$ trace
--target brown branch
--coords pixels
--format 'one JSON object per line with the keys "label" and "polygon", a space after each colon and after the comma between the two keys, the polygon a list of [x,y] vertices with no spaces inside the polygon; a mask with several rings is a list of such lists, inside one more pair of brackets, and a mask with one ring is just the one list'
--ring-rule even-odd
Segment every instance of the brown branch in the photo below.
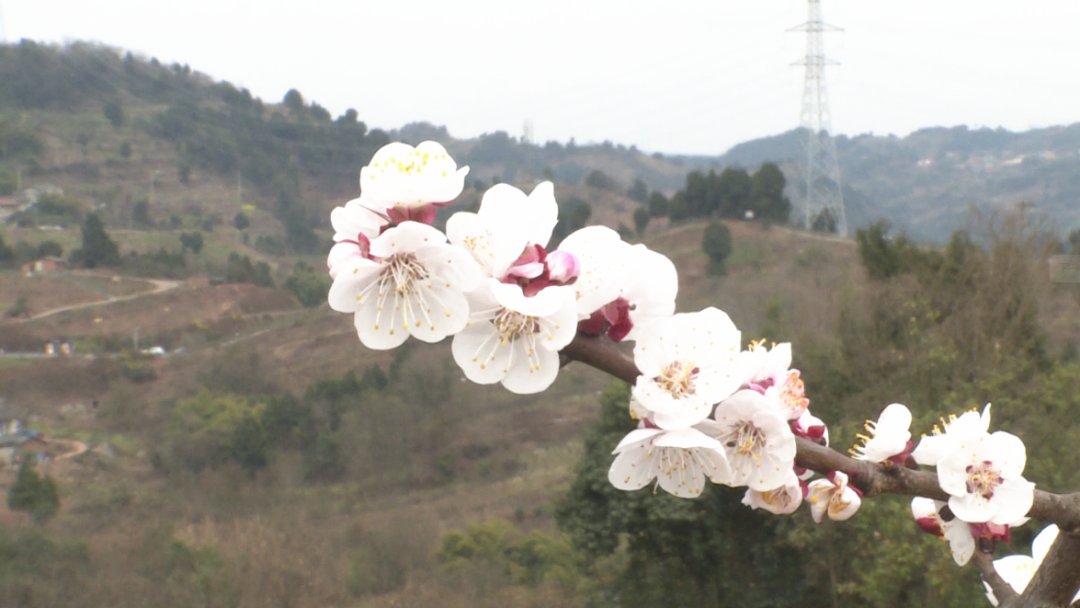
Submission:
{"label": "brown branch", "polygon": [[[1030,517],[1056,523],[1062,531],[1040,568],[1021,597],[993,569],[992,555],[976,551],[975,561],[983,576],[993,589],[1002,606],[1013,608],[1068,606],[1080,585],[1080,492],[1062,495],[1036,490],[1032,507],[1028,513]],[[844,470],[864,495],[893,494],[948,500],[949,496],[939,486],[936,473],[906,468],[890,463],[879,464],[856,460],[837,451],[797,436],[796,464],[821,473]],[[607,340],[578,335],[561,353],[565,358],[582,362],[630,384],[635,384],[639,373],[633,361]]]}
{"label": "brown branch", "polygon": [[1080,539],[1076,534],[1059,533],[1058,537],[1047,554],[1035,575],[1014,606],[1030,608],[1068,607],[1080,587]]}
{"label": "brown branch", "polygon": [[980,572],[984,581],[991,587],[999,606],[1013,607],[1020,595],[1002,578],[993,565],[993,555],[978,548],[971,559]]}
{"label": "brown branch", "polygon": [[[929,471],[909,469],[890,464],[879,464],[856,460],[842,453],[804,438],[796,438],[797,451],[795,464],[824,474],[830,471],[845,471],[864,495],[892,494],[925,497],[947,501],[949,496],[939,487],[936,474]],[[566,358],[584,363],[630,384],[635,384],[639,373],[632,360],[607,339],[586,337],[579,334],[561,353]],[[1080,534],[1080,493],[1060,495],[1036,489],[1033,506],[1027,515],[1034,518],[1055,523],[1064,531]]]}

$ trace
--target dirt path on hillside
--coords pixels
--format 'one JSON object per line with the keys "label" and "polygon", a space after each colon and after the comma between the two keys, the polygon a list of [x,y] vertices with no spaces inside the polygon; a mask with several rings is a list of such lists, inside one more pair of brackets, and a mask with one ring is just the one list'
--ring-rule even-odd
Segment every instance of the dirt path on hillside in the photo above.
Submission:
{"label": "dirt path on hillside", "polygon": [[61,443],[70,446],[70,450],[62,454],[55,457],[56,461],[73,458],[85,453],[88,451],[88,447],[86,443],[77,440],[61,439],[54,439],[56,438],[48,440],[52,443]]}
{"label": "dirt path on hillside", "polygon": [[153,289],[123,296],[111,296],[103,300],[64,306],[50,309],[21,320],[22,323],[36,320],[65,312],[122,302],[160,293],[174,289],[184,284],[180,281],[153,279],[144,279],[153,284]]}

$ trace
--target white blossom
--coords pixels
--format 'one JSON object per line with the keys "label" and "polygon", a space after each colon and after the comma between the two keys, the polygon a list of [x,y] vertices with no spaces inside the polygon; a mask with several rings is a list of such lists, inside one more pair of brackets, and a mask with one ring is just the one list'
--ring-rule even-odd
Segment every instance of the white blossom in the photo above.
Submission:
{"label": "white blossom", "polygon": [[678,314],[662,322],[654,323],[643,329],[634,347],[634,359],[640,374],[633,388],[632,396],[655,424],[664,429],[686,428],[705,420],[711,413],[714,405],[733,394],[744,381],[737,359],[741,334],[726,314],[713,307],[699,312]]}
{"label": "white blossom", "polygon": [[981,415],[977,412],[973,411],[966,412],[959,417],[953,416],[946,420],[943,419],[940,427],[935,426],[932,435],[923,436],[917,447],[912,452],[912,457],[918,464],[934,466],[952,450],[986,434],[990,424],[990,404],[987,403]]}
{"label": "white blossom", "polygon": [[905,405],[894,403],[886,407],[881,413],[877,422],[869,421],[865,422],[865,429],[869,435],[857,435],[862,442],[851,450],[853,458],[876,463],[888,460],[907,451],[911,434],[909,430],[912,418],[910,411]]}
{"label": "white blossom", "polygon": [[510,185],[498,184],[486,191],[477,212],[458,212],[449,218],[446,229],[450,242],[468,250],[480,265],[486,275],[499,280],[506,278],[510,269],[528,247],[538,245],[545,248],[557,223],[558,207],[554,195],[554,185],[550,182],[542,182],[528,195]]}
{"label": "white blossom", "polygon": [[573,291],[568,287],[547,287],[532,297],[526,297],[519,286],[487,279],[481,288],[469,294],[469,302],[472,310],[467,327],[455,336],[452,345],[453,357],[468,379],[481,384],[500,383],[511,392],[527,394],[543,391],[553,383],[559,371],[559,351],[572,340],[576,332],[577,317]]}
{"label": "white blossom", "polygon": [[950,547],[950,552],[956,564],[963,567],[969,562],[976,548],[976,541],[969,524],[955,517],[945,522],[940,513],[947,503],[923,497],[917,497],[912,500],[911,507],[912,513],[918,526],[923,530],[947,541]]}
{"label": "white blossom", "polygon": [[425,342],[436,342],[461,330],[468,321],[468,305],[464,292],[472,288],[479,279],[479,272],[468,254],[447,244],[444,235],[432,227],[415,222],[406,222],[384,232],[370,243],[370,257],[350,256],[341,260],[328,296],[330,307],[338,312],[352,312],[357,333],[362,343],[369,348],[380,350],[398,347],[411,335]]}
{"label": "white blossom", "polygon": [[796,450],[795,438],[787,422],[776,408],[763,396],[752,390],[741,390],[719,403],[714,414],[715,423],[699,425],[699,428],[708,428],[707,433],[717,438],[724,446],[732,471],[732,485],[739,486],[745,485],[754,490],[765,491],[774,489],[788,482],[793,467]]}
{"label": "white blossom", "polygon": [[790,514],[797,510],[799,506],[803,501],[803,488],[799,478],[793,470],[789,470],[787,478],[783,485],[769,490],[762,490],[748,489],[745,494],[742,503],[754,509],[760,509],[768,511],[774,514]]}
{"label": "white blossom", "polygon": [[706,477],[715,483],[726,483],[730,476],[730,471],[719,442],[695,429],[664,430],[653,428],[642,428],[630,432],[614,450],[616,457],[609,470],[609,480],[617,489],[628,490],[642,489],[656,478],[660,488],[676,496],[690,498],[698,496],[703,490]]}
{"label": "white blossom", "polygon": [[1026,452],[1023,442],[1014,435],[1000,431],[991,434],[985,434],[964,442],[944,456],[937,465],[939,486],[950,495],[949,508],[957,518],[970,523],[990,522],[995,524],[1014,525],[1023,518],[1033,505],[1034,484],[1024,479],[1022,473],[1026,463]]}
{"label": "white blossom", "polygon": [[826,514],[831,520],[840,521],[848,519],[856,513],[861,505],[861,498],[857,491],[848,485],[848,478],[845,473],[838,471],[832,474],[830,479],[820,479],[810,482],[806,500],[810,503],[812,517],[816,523],[820,523]]}
{"label": "white blossom", "polygon": [[453,200],[459,196],[463,189],[468,167],[459,168],[440,143],[426,140],[415,147],[399,142],[389,143],[378,150],[368,165],[361,169],[360,184],[364,198],[372,204],[388,210],[396,207],[402,210],[433,204],[442,204]]}

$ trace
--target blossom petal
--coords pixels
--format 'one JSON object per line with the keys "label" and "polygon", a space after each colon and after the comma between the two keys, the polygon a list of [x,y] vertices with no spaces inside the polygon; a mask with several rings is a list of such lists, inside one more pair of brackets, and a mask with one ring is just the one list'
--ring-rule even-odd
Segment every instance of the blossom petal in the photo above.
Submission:
{"label": "blossom petal", "polygon": [[618,454],[609,469],[608,476],[609,482],[618,489],[630,491],[642,489],[656,477],[656,460],[649,456],[647,446],[639,446],[627,449]]}
{"label": "blossom petal", "polygon": [[489,321],[485,320],[473,323],[454,336],[451,349],[454,360],[463,371],[468,379],[479,384],[491,384],[499,382],[505,375],[505,370],[510,354],[510,344],[503,343]]}
{"label": "blossom petal", "polygon": [[996,489],[994,494],[995,510],[990,522],[1003,525],[1017,525],[1027,514],[1033,505],[1034,491],[1035,484],[1021,478],[1019,479],[1006,479]]}
{"label": "blossom petal", "polygon": [[944,538],[949,542],[950,552],[954,560],[958,565],[963,566],[969,562],[974,553],[976,546],[975,540],[970,527],[966,522],[958,519],[954,519],[946,524],[943,530]]}
{"label": "blossom petal", "polygon": [[[517,364],[508,366],[502,381],[503,386],[508,390],[517,394],[531,394],[541,392],[553,384],[559,372],[559,356],[557,352],[539,348],[534,351],[533,359],[534,365],[527,365]],[[515,358],[525,359],[529,356],[528,347],[522,340],[516,340],[513,345]]]}

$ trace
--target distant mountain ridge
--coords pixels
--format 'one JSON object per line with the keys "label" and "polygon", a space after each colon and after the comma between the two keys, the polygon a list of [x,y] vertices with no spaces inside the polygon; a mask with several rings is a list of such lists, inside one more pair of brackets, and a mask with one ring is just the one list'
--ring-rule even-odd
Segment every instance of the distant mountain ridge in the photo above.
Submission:
{"label": "distant mountain ridge", "polygon": [[[940,127],[919,130],[905,137],[865,135],[835,137],[846,192],[849,223],[859,227],[881,216],[919,240],[944,241],[950,232],[967,224],[970,207],[985,211],[1025,204],[1064,232],[1080,227],[1080,123],[1016,132],[990,128]],[[766,159],[780,162],[788,176],[797,178],[797,161],[801,148],[799,131],[794,131],[741,143],[717,159],[718,164],[754,166]]]}
{"label": "distant mountain ridge", "polygon": [[[192,168],[217,177],[223,191],[239,181],[250,195],[260,197],[296,239],[311,239],[299,231],[300,222],[325,223],[324,202],[354,196],[358,171],[377,147],[394,138],[414,143],[430,138],[442,141],[460,163],[471,165],[470,182],[479,190],[499,181],[527,187],[543,179],[553,179],[565,193],[589,199],[603,221],[628,221],[635,203],[625,195],[636,180],[667,194],[684,187],[686,173],[737,166],[753,170],[764,162],[779,162],[787,178],[789,197],[797,202],[800,132],[796,130],[743,142],[717,157],[650,154],[623,145],[524,141],[501,131],[470,139],[454,139],[446,127],[417,122],[391,130],[370,129],[353,110],[334,119],[324,108],[291,90],[280,103],[265,102],[226,82],[216,82],[185,65],[165,65],[114,49],[79,42],[63,47],[26,41],[0,48],[0,171],[55,183],[107,205],[106,183],[114,190],[132,175],[190,174]],[[941,241],[968,222],[969,208],[992,209],[1026,203],[1062,230],[1080,226],[1080,123],[1016,133],[1001,129],[927,128],[905,137],[865,135],[836,138],[846,195],[849,224],[858,228],[882,217],[917,240]],[[597,170],[609,178],[610,187],[604,194],[584,185],[587,176]],[[162,187],[157,193],[167,207],[171,190]],[[121,187],[123,197],[138,196]],[[117,157],[124,145],[128,156]]]}

